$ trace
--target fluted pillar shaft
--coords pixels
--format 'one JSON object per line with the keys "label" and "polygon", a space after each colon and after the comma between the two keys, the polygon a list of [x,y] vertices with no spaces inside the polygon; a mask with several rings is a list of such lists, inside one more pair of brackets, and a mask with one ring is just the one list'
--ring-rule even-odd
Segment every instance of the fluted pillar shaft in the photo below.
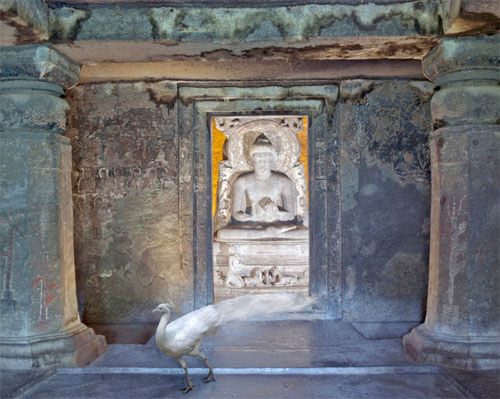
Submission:
{"label": "fluted pillar shaft", "polygon": [[404,344],[412,356],[420,361],[467,369],[500,368],[500,272],[498,255],[500,216],[500,99],[499,36],[478,36],[474,37],[446,38],[423,59],[424,73],[435,83],[436,90],[431,103],[432,116],[436,127],[430,138],[432,183],[430,261],[427,309],[425,322],[404,337]]}

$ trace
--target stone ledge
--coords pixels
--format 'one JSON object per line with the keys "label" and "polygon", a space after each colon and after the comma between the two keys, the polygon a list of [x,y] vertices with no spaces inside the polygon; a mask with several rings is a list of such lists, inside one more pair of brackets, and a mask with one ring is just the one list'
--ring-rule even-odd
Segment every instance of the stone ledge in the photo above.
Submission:
{"label": "stone ledge", "polygon": [[389,339],[401,337],[410,331],[412,327],[413,327],[419,323],[418,321],[354,321],[350,323],[364,338],[369,340],[374,339]]}

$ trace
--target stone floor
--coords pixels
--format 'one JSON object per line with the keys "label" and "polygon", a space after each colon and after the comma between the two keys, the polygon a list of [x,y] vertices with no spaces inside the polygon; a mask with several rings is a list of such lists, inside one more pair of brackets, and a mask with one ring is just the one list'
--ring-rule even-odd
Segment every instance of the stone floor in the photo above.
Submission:
{"label": "stone floor", "polygon": [[203,398],[416,398],[500,398],[499,371],[466,372],[444,369],[436,366],[416,364],[402,349],[400,338],[386,338],[380,332],[383,326],[376,326],[378,339],[368,339],[349,323],[334,321],[287,321],[234,323],[220,328],[216,336],[206,337],[202,348],[215,370],[217,381],[205,385],[202,380],[207,371],[199,359],[186,359],[196,388],[185,396],[179,388],[185,385],[183,371],[175,361],[164,356],[157,348],[152,338],[146,345],[110,345],[107,353],[86,368],[66,369],[45,372],[45,380],[37,385],[33,380],[34,376],[25,374],[24,380],[30,382],[23,393],[20,376],[5,371],[2,376],[2,398],[13,397],[36,399],[49,398],[53,399],[172,398],[180,397]]}

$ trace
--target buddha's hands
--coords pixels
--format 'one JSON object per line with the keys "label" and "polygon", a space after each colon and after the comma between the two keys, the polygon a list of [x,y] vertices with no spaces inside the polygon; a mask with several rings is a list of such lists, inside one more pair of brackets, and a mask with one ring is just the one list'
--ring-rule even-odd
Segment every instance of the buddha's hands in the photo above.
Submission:
{"label": "buddha's hands", "polygon": [[254,220],[260,222],[271,223],[280,220],[280,212],[276,203],[269,197],[262,197],[258,202],[258,206],[256,207],[256,211],[254,216]]}
{"label": "buddha's hands", "polygon": [[270,208],[268,207],[273,207],[273,205],[275,205],[274,201],[269,197],[262,197],[258,202],[259,206],[263,209]]}
{"label": "buddha's hands", "polygon": [[243,222],[252,221],[252,216],[244,212],[238,212],[233,215],[233,217],[238,221]]}

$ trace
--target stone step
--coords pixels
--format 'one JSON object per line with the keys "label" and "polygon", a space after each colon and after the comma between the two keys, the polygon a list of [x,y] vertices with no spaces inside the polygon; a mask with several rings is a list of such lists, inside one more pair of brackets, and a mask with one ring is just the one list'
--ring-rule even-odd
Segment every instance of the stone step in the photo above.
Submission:
{"label": "stone step", "polygon": [[[213,367],[215,375],[326,375],[368,375],[391,374],[406,374],[437,373],[441,370],[440,366],[420,364],[405,366],[367,366],[355,367]],[[58,369],[57,373],[61,375],[90,374],[102,375],[107,374],[138,374],[161,375],[184,375],[184,370],[180,367],[166,367],[162,368],[156,367],[89,367],[85,368],[64,368]],[[193,367],[189,367],[189,373],[192,375],[207,375],[207,368]]]}
{"label": "stone step", "polygon": [[56,376],[25,393],[21,399],[82,399],[175,398],[210,398],[270,399],[281,398],[296,399],[311,398],[315,399],[324,398],[358,399],[363,398],[390,398],[394,399],[421,398],[467,398],[474,397],[471,393],[448,375],[431,366],[409,369],[400,369],[380,368],[365,374],[363,368],[356,370],[349,370],[349,374],[338,374],[339,369],[326,368],[327,374],[317,374],[318,370],[314,370],[314,374],[309,374],[304,370],[295,369],[297,375],[286,369],[256,370],[248,370],[252,373],[243,373],[237,369],[215,369],[216,382],[204,384],[202,379],[207,369],[191,369],[191,373],[194,390],[186,396],[180,389],[187,384],[182,370],[178,370],[173,374],[165,374],[164,370],[119,370],[113,367],[108,370],[72,369],[59,370]]}

